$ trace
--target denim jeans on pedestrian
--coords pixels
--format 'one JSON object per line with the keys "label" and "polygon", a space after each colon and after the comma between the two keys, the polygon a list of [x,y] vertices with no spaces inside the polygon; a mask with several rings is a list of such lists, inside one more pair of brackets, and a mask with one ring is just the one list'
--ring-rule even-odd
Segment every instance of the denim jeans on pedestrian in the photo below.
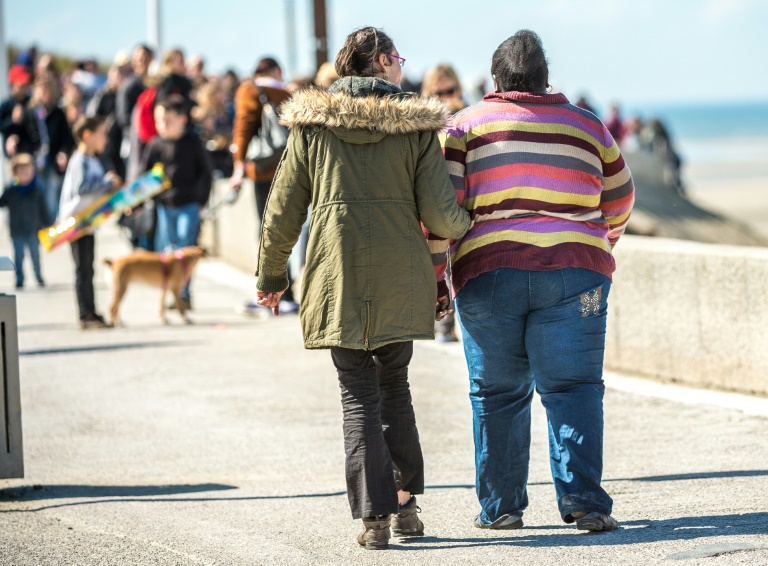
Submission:
{"label": "denim jeans on pedestrian", "polygon": [[530,442],[530,409],[534,385],[541,398],[548,418],[550,462],[559,510],[565,522],[573,522],[573,512],[611,513],[612,500],[602,488],[603,404],[604,387],[602,377],[609,278],[597,272],[576,268],[539,272],[502,268],[481,275],[469,281],[457,295],[456,302],[470,377],[470,397],[473,410],[477,494],[482,508],[480,519],[489,524],[505,514],[522,514],[528,503],[527,488]]}
{"label": "denim jeans on pedestrian", "polygon": [[42,275],[40,259],[38,234],[34,233],[12,236],[14,251],[14,256],[16,275],[16,286],[19,287],[23,286],[24,282],[23,264],[25,256],[25,248],[29,249],[30,256],[37,282],[42,285],[44,281]]}
{"label": "denim jeans on pedestrian", "polygon": [[424,485],[423,460],[408,382],[408,367],[413,351],[413,341],[388,344],[372,351],[332,347],[331,353],[338,375],[341,390],[346,461],[345,469],[348,497],[353,518],[358,519],[369,516],[395,513],[398,509],[397,491],[402,490],[417,494],[423,493]]}
{"label": "denim jeans on pedestrian", "polygon": [[[195,202],[187,205],[177,206],[168,206],[160,204],[156,207],[157,214],[156,248],[157,252],[170,251],[183,247],[197,245],[200,228],[200,214],[201,206]],[[190,282],[188,281],[181,293],[182,299],[190,300]]]}
{"label": "denim jeans on pedestrian", "polygon": [[44,195],[44,199],[48,213],[49,219],[57,219],[63,180],[63,175],[59,173],[55,164],[52,162],[46,165],[38,174],[38,179],[42,184]]}

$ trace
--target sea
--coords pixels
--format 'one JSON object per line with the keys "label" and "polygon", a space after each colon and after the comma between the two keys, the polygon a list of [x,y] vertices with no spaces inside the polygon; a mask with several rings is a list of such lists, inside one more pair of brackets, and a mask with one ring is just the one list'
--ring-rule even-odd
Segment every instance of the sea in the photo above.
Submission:
{"label": "sea", "polygon": [[684,164],[688,164],[691,170],[717,173],[719,164],[731,175],[748,175],[757,182],[764,182],[768,193],[768,100],[755,102],[664,105],[641,105],[624,110],[625,118],[637,115],[644,119],[658,118],[663,121],[672,137],[673,143]]}

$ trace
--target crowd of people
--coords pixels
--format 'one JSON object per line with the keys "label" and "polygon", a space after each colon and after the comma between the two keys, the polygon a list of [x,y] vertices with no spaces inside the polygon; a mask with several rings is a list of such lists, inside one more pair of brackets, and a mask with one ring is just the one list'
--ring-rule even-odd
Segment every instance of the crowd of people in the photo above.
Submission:
{"label": "crowd of people", "polygon": [[[418,87],[404,84],[405,59],[386,32],[369,26],[350,33],[334,62],[323,65],[314,79],[286,83],[279,63],[269,56],[259,60],[251,77],[206,74],[203,59],[172,48],[160,57],[145,44],[118,55],[104,77],[90,60],[62,73],[51,56],[26,53],[10,68],[11,97],[0,106],[0,129],[14,178],[0,202],[10,208],[19,289],[24,285],[23,252],[30,249],[38,284],[43,285],[36,233],[43,225],[69,217],[162,162],[172,188],[120,219],[135,247],[163,251],[195,244],[213,179],[228,177],[233,201],[248,177],[253,183],[260,232],[257,293],[242,311],[272,310],[275,315],[300,310],[288,261],[303,233],[305,264],[300,301],[305,347],[329,349],[339,378],[344,416],[347,488],[352,515],[364,524],[357,543],[368,549],[387,549],[391,536],[419,536],[425,534],[415,496],[424,491],[424,466],[407,379],[414,339],[454,340],[453,294],[464,341],[474,419],[477,493],[481,509],[473,524],[480,529],[517,529],[523,525],[530,442],[530,404],[535,386],[547,410],[552,471],[558,507],[563,520],[587,531],[613,530],[612,500],[602,487],[603,369],[607,299],[615,266],[611,251],[623,232],[633,204],[634,186],[619,147],[644,134],[622,123],[616,108],[605,124],[581,102],[574,105],[550,88],[548,65],[539,37],[522,29],[500,45],[492,59],[493,88],[479,103],[468,106],[456,71],[445,63],[429,70]],[[81,328],[109,327],[96,310],[93,288],[94,237],[89,235],[71,243]],[[271,152],[264,152],[264,131],[278,126],[268,118],[278,110],[289,136]],[[191,309],[188,283],[182,298]]]}

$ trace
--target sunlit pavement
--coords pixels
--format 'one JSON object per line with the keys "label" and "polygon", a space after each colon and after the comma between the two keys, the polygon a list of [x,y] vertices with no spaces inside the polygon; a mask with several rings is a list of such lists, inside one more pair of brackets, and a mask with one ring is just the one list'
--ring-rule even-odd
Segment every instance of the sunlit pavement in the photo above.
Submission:
{"label": "sunlit pavement", "polygon": [[[427,536],[391,545],[390,552],[365,552],[354,541],[360,526],[350,518],[345,492],[339,391],[328,352],[303,350],[297,316],[245,318],[234,310],[250,297],[253,278],[206,259],[193,283],[194,324],[187,326],[170,312],[171,326],[163,327],[158,318],[159,292],[151,288],[131,287],[121,310],[125,328],[80,332],[76,323],[72,262],[67,247],[43,256],[47,289],[30,288],[18,293],[26,478],[0,481],[0,564],[427,564],[646,564],[668,559],[684,564],[768,564],[768,411],[764,400],[670,388],[624,376],[607,375],[604,479],[623,529],[607,534],[584,534],[560,522],[549,472],[544,414],[535,400],[529,505],[523,530],[490,532],[471,527],[478,509],[474,493],[471,415],[462,346],[420,342],[411,367],[412,390],[426,463],[427,491],[419,500]],[[98,235],[97,256],[114,257],[128,250],[115,228],[107,227]],[[97,307],[106,313],[110,294],[99,269]],[[13,274],[0,274],[0,291],[13,292]],[[3,233],[0,253],[9,254],[10,245]]]}

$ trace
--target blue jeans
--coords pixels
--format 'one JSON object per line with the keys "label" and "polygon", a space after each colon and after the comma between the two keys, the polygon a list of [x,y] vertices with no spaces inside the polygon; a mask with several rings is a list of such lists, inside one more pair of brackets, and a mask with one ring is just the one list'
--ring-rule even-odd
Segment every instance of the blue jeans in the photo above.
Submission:
{"label": "blue jeans", "polygon": [[572,512],[611,512],[612,500],[601,487],[603,431],[603,386],[602,375],[609,279],[602,274],[578,268],[539,272],[503,268],[483,274],[469,281],[456,296],[456,303],[470,378],[470,397],[473,410],[477,494],[482,508],[480,519],[489,524],[505,514],[521,514],[528,504],[527,489],[530,441],[530,409],[534,385],[541,398],[548,417],[550,462],[559,510],[565,522],[573,522]]}
{"label": "blue jeans", "polygon": [[[157,217],[156,248],[157,252],[169,251],[179,248],[197,245],[200,226],[200,204],[193,203],[176,207],[157,204]],[[190,300],[190,288],[189,281],[181,293],[182,299]]]}
{"label": "blue jeans", "polygon": [[12,237],[14,252],[14,256],[16,276],[16,286],[20,287],[23,286],[24,280],[23,263],[25,255],[25,247],[29,250],[34,272],[38,283],[43,285],[43,279],[41,269],[39,246],[39,242],[37,233],[33,233]]}

